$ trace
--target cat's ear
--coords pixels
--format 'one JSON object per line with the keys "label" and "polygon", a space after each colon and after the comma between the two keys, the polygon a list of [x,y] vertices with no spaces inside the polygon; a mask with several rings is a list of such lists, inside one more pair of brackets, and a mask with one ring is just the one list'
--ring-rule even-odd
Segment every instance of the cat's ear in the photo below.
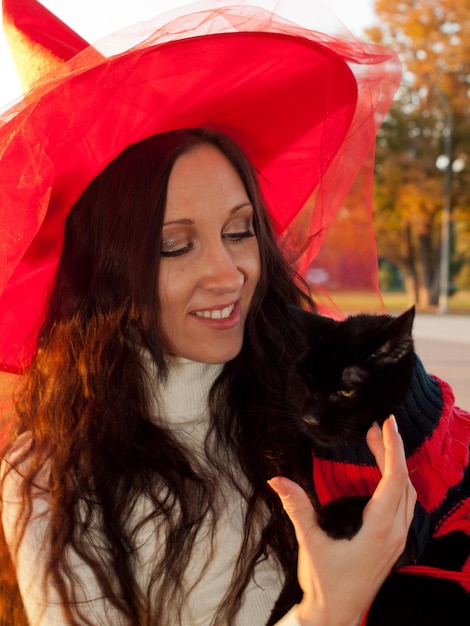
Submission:
{"label": "cat's ear", "polygon": [[414,351],[414,345],[412,335],[412,328],[415,315],[415,306],[412,307],[396,318],[391,318],[386,326],[387,332],[384,338],[384,342],[380,348],[373,353],[372,358],[383,364],[391,364],[397,362]]}
{"label": "cat's ear", "polygon": [[403,313],[394,319],[393,325],[396,331],[411,336],[412,332],[412,328],[414,320],[415,314],[415,307],[414,305]]}

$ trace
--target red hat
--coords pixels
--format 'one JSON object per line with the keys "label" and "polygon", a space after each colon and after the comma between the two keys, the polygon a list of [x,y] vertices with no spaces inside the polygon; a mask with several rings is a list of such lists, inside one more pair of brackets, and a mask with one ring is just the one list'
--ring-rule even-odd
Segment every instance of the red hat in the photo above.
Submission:
{"label": "red hat", "polygon": [[[261,8],[238,3],[235,7],[217,0],[207,9],[208,2],[191,5],[191,12],[151,21],[82,49],[80,38],[72,41],[71,47],[61,46],[55,56],[67,59],[69,49],[73,55],[35,83],[22,100],[0,115],[0,365],[11,372],[26,366],[35,351],[37,330],[44,317],[48,295],[62,247],[64,222],[70,209],[93,178],[128,146],[157,133],[185,127],[205,126],[221,130],[238,142],[259,171],[261,184],[278,233],[284,244],[296,248],[311,233],[323,233],[300,261],[304,270],[316,252],[361,167],[373,151],[376,130],[398,85],[399,68],[396,56],[388,49],[361,43],[350,36],[332,36],[302,27]],[[47,50],[49,26],[54,28],[54,41],[62,34],[67,42],[75,34],[33,0],[3,0],[4,20],[21,28],[14,12],[21,6],[30,40]],[[369,229],[369,205],[361,209]],[[41,30],[31,28],[40,16]]]}

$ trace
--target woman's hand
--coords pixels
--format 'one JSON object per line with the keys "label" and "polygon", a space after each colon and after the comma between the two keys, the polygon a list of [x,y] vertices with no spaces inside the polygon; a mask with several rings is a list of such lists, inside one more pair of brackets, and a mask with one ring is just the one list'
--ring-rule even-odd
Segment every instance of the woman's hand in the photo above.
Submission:
{"label": "woman's hand", "polygon": [[304,594],[302,601],[296,608],[298,618],[302,626],[357,626],[396,561],[404,549],[408,532],[413,516],[416,499],[416,493],[409,479],[402,441],[393,416],[384,422],[382,432],[376,424],[368,432],[367,441],[383,476],[364,511],[363,524],[359,532],[351,539],[333,540],[318,527],[316,514],[307,496],[300,486],[284,477],[276,477],[268,482],[281,499],[284,508],[294,525],[299,548],[298,579]]}

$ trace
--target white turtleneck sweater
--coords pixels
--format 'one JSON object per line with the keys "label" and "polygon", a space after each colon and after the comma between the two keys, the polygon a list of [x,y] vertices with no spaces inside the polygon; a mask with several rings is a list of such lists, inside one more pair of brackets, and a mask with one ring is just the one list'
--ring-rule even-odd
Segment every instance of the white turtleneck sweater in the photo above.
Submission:
{"label": "white turtleneck sweater", "polygon": [[[219,514],[212,545],[213,551],[208,559],[211,546],[209,528],[202,528],[196,540],[191,561],[186,573],[185,581],[189,591],[183,610],[183,626],[205,626],[209,625],[229,586],[242,539],[245,504],[238,493],[222,480],[217,496],[220,500]],[[203,446],[209,423],[207,400],[208,392],[223,366],[198,363],[182,359],[172,359],[169,377],[165,385],[159,386],[155,398],[155,416],[159,415],[159,425],[168,426],[194,451],[199,462],[205,463]],[[33,514],[20,547],[16,563],[18,581],[28,617],[31,626],[56,626],[66,624],[59,596],[52,586],[45,583],[43,553],[40,548],[47,540],[47,515],[38,518],[36,514],[47,511],[48,497],[44,492],[35,498]],[[241,608],[233,626],[264,626],[282,586],[282,575],[275,559],[271,557],[260,562],[255,568],[254,575],[245,592]],[[86,601],[87,613],[97,626],[119,626],[123,621],[108,601],[99,597],[99,588],[91,570],[74,552],[70,556],[81,591],[81,598]],[[3,504],[2,521],[7,542],[11,547],[14,543],[20,504],[19,491],[22,477],[15,471],[8,474],[2,491]],[[147,523],[142,527],[137,538],[139,566],[137,570],[139,583],[146,587],[152,566],[152,556],[164,540],[154,523]],[[148,513],[149,502],[144,499],[134,508],[132,525]],[[292,610],[279,622],[277,626],[300,626]],[[29,444],[29,437],[26,433],[14,448],[18,451]]]}

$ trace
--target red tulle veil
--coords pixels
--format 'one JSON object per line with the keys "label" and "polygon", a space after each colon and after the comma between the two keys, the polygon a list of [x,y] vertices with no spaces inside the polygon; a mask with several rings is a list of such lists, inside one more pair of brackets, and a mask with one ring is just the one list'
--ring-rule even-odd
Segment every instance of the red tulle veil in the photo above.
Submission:
{"label": "red tulle veil", "polygon": [[[21,33],[16,46],[31,49],[31,67],[42,68],[42,77],[29,79],[24,97],[0,113],[0,369],[13,372],[27,366],[35,352],[37,332],[43,318],[62,245],[64,223],[67,213],[91,180],[125,147],[155,133],[191,126],[207,126],[222,130],[238,141],[258,170],[282,249],[316,289],[323,282],[330,291],[346,286],[371,289],[377,284],[377,261],[371,223],[372,182],[375,135],[400,81],[400,66],[392,50],[357,41],[340,23],[334,23],[324,6],[312,0],[287,0],[291,12],[299,8],[297,23],[281,12],[282,3],[262,1],[263,7],[218,0],[188,5],[110,36],[90,46],[34,0],[3,0],[5,31]],[[267,9],[276,6],[278,13]]]}

